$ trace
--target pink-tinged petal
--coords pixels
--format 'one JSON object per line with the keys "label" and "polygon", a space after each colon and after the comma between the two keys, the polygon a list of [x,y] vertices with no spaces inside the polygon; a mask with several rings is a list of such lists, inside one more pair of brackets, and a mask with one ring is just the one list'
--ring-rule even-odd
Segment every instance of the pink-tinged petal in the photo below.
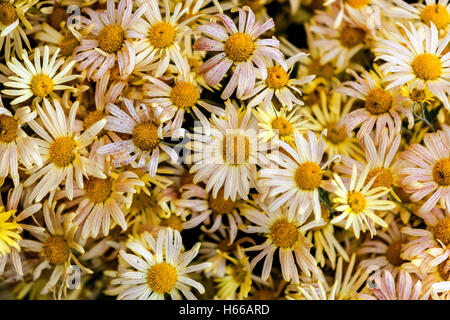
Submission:
{"label": "pink-tinged petal", "polygon": [[227,59],[223,59],[219,64],[215,66],[211,69],[203,76],[205,80],[206,81],[207,81],[209,85],[214,86],[218,84],[223,78],[231,66],[232,65],[232,61]]}
{"label": "pink-tinged petal", "polygon": [[228,35],[222,27],[215,23],[208,23],[210,24],[201,25],[195,28],[195,31],[200,32],[214,39],[222,41],[226,41],[228,37]]}
{"label": "pink-tinged petal", "polygon": [[197,39],[194,45],[194,50],[201,51],[224,51],[224,44],[221,42],[211,39],[204,37],[199,37],[201,38]]}
{"label": "pink-tinged petal", "polygon": [[233,34],[238,32],[238,30],[235,25],[231,18],[224,14],[216,14],[214,17],[218,18],[224,25],[229,32]]}

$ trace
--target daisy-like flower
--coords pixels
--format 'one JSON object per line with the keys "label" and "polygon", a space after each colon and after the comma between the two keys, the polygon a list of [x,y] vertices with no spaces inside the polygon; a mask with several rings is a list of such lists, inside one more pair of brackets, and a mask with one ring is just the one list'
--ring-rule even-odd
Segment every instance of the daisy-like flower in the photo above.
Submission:
{"label": "daisy-like flower", "polygon": [[[229,98],[236,89],[236,97],[240,99],[244,96],[250,94],[255,86],[256,71],[255,64],[258,68],[265,79],[267,71],[263,58],[274,59],[285,70],[289,70],[284,61],[282,53],[278,49],[279,45],[279,41],[275,39],[258,39],[264,32],[274,27],[274,23],[272,19],[267,20],[263,25],[255,21],[255,17],[253,12],[247,5],[242,8],[232,8],[231,12],[239,11],[239,27],[235,25],[231,18],[223,14],[218,14],[214,15],[214,19],[218,19],[222,22],[223,27],[214,22],[198,26],[195,30],[206,35],[197,39],[194,45],[194,50],[220,52],[203,64],[199,70],[209,85],[214,86],[220,82],[231,67],[236,66],[233,74],[227,85],[222,92],[221,97],[225,100]],[[247,15],[245,11],[249,11]]]}
{"label": "daisy-like flower", "polygon": [[201,92],[199,87],[195,84],[192,72],[186,75],[182,75],[175,80],[173,86],[170,86],[158,79],[151,77],[147,77],[153,84],[145,87],[145,95],[151,97],[148,101],[150,103],[154,103],[164,109],[168,114],[167,118],[172,119],[173,123],[172,125],[173,129],[178,129],[182,127],[184,116],[186,112],[190,113],[192,111],[209,134],[209,120],[200,110],[197,106],[201,107],[207,111],[220,117],[225,117],[225,112],[222,108],[209,104],[200,97]]}
{"label": "daisy-like flower", "polygon": [[[148,5],[143,18],[139,19],[133,24],[132,29],[145,36],[136,42],[135,46],[137,54],[136,59],[136,70],[141,71],[146,71],[155,69],[155,77],[159,77],[164,74],[168,67],[170,62],[173,61],[180,74],[187,74],[189,70],[189,66],[186,59],[182,56],[179,44],[180,38],[191,29],[187,25],[198,17],[194,16],[186,19],[181,22],[179,21],[189,9],[187,8],[182,9],[183,4],[178,2],[171,12],[168,0],[163,1],[164,6],[165,18],[162,18],[159,6],[159,1],[153,0],[145,1]],[[139,4],[146,3],[143,1],[138,1]]]}
{"label": "daisy-like flower", "polygon": [[[358,52],[365,47],[372,33],[367,24],[368,17],[364,16],[346,16],[340,27],[336,29],[334,26],[336,14],[320,11],[313,17],[313,23],[309,28],[314,38],[311,42],[312,46],[322,48],[323,53],[320,61],[322,65],[330,61],[334,61],[338,69],[343,69],[348,66],[352,57]],[[334,6],[332,9],[336,9]]]}
{"label": "daisy-like flower", "polygon": [[14,217],[16,210],[5,211],[5,209],[2,205],[0,208],[0,259],[7,254],[11,253],[11,249],[21,250],[18,240],[22,239],[18,231],[19,225],[14,221]]}
{"label": "daisy-like flower", "polygon": [[26,169],[30,170],[35,163],[38,167],[42,165],[42,160],[38,148],[38,146],[33,138],[29,137],[22,127],[32,120],[36,117],[36,111],[31,112],[30,107],[24,107],[17,109],[14,115],[4,107],[0,98],[0,186],[3,185],[4,179],[10,175],[16,188],[19,184],[20,180],[18,169],[19,163],[24,165]]}
{"label": "daisy-like flower", "polygon": [[248,103],[247,107],[252,107],[260,104],[265,110],[269,107],[275,95],[282,107],[286,107],[290,111],[293,109],[294,105],[301,105],[305,104],[295,95],[302,95],[302,92],[298,88],[298,86],[309,83],[315,78],[315,75],[311,75],[300,77],[292,77],[291,74],[297,62],[307,55],[306,53],[299,53],[286,60],[286,68],[280,65],[274,64],[272,60],[264,59],[267,67],[260,72],[257,69],[256,77],[261,79],[260,81],[256,82],[255,87],[249,94],[243,96],[242,99],[251,99]]}
{"label": "daisy-like flower", "polygon": [[358,294],[358,297],[367,300],[429,300],[429,294],[422,294],[422,284],[420,280],[414,280],[408,272],[402,270],[397,275],[392,273],[385,269],[382,275],[378,274],[373,279],[372,285],[369,287],[371,294],[363,293]]}
{"label": "daisy-like flower", "polygon": [[440,201],[442,208],[450,208],[450,127],[445,126],[443,131],[425,134],[423,140],[425,145],[414,144],[408,147],[399,157],[407,162],[400,173],[404,174],[402,181],[404,189],[407,193],[411,193],[410,199],[415,202],[420,200],[429,195],[428,199],[422,204],[418,211],[418,215],[428,212]]}
{"label": "daisy-like flower", "polygon": [[131,0],[121,0],[116,11],[114,0],[107,0],[107,9],[104,11],[95,11],[87,7],[86,12],[89,15],[90,19],[85,18],[84,24],[88,27],[89,25],[93,24],[92,34],[93,38],[87,37],[82,39],[80,44],[76,49],[77,54],[73,60],[80,62],[77,66],[78,70],[87,70],[87,76],[97,82],[106,72],[114,66],[117,60],[119,68],[120,74],[129,74],[134,69],[136,56],[136,52],[132,40],[136,38],[144,38],[143,34],[132,30],[132,28],[143,13],[147,8],[145,2],[132,14],[133,5]]}
{"label": "daisy-like flower", "polygon": [[23,41],[29,49],[30,48],[30,44],[22,24],[28,30],[32,30],[32,26],[26,16],[27,11],[39,1],[35,0],[30,1],[26,0],[2,0],[0,3],[0,49],[4,49],[5,57],[8,62],[12,54],[22,52],[23,48]]}
{"label": "daisy-like flower", "polygon": [[439,266],[444,267],[446,263],[450,265],[450,210],[442,210],[436,207],[420,215],[429,227],[425,229],[406,227],[402,228],[401,232],[410,237],[410,241],[403,246],[402,254],[402,258],[408,260],[415,260],[420,261],[416,263],[420,268],[420,273],[425,273],[427,269]]}
{"label": "daisy-like flower", "polygon": [[190,135],[192,140],[186,144],[186,148],[193,151],[193,154],[187,154],[186,163],[193,163],[190,172],[195,174],[193,181],[196,185],[200,180],[206,184],[205,191],[209,193],[212,189],[212,196],[217,197],[219,190],[223,188],[223,197],[235,201],[238,196],[244,200],[248,198],[250,188],[256,186],[256,164],[265,160],[263,152],[265,151],[264,146],[257,141],[256,124],[256,119],[252,117],[251,109],[238,110],[230,101],[226,101],[226,119],[219,119],[213,114],[212,119],[215,127],[211,127],[209,136],[204,134],[205,130],[198,127],[194,127],[194,133]]}
{"label": "daisy-like flower", "polygon": [[430,295],[433,300],[450,300],[450,264],[447,259],[447,264],[445,261],[439,265],[432,267],[428,268],[425,275],[422,280],[422,292],[426,295]]}
{"label": "daisy-like flower", "polygon": [[389,16],[406,19],[413,19],[421,22],[430,27],[432,22],[440,32],[448,31],[450,26],[450,5],[449,0],[426,0],[425,3],[418,3],[410,4],[402,0],[393,0],[394,5],[385,13]]}
{"label": "daisy-like flower", "polygon": [[27,100],[32,97],[34,101],[39,102],[43,99],[47,101],[47,97],[57,98],[58,96],[54,91],[65,90],[75,90],[72,86],[63,84],[79,77],[79,75],[70,75],[75,60],[65,64],[64,68],[58,72],[59,68],[65,63],[63,58],[56,60],[60,50],[57,49],[49,61],[49,47],[45,45],[42,63],[39,48],[34,49],[34,66],[30,61],[26,52],[22,51],[23,66],[15,57],[7,62],[9,69],[14,72],[15,76],[10,76],[8,81],[4,83],[5,86],[14,89],[6,89],[1,92],[16,98],[10,103],[13,105],[18,104]]}
{"label": "daisy-like flower", "polygon": [[327,134],[324,136],[325,148],[325,152],[331,157],[338,155],[347,156],[359,160],[363,160],[363,152],[359,144],[358,139],[350,135],[344,129],[344,125],[340,120],[349,113],[355,101],[353,98],[346,98],[339,93],[334,91],[329,98],[326,91],[320,91],[320,103],[314,104],[311,108],[305,107],[300,109],[300,111],[308,121],[307,127],[320,134],[326,129]]}
{"label": "daisy-like flower", "polygon": [[[42,232],[46,229],[25,223],[27,218],[29,218],[41,210],[43,204],[37,203],[28,205],[23,205],[23,210],[19,210],[19,204],[23,195],[23,185],[19,184],[18,186],[10,190],[8,194],[6,207],[3,203],[2,199],[0,199],[0,211],[6,210],[7,211],[0,214],[3,215],[7,213],[11,213],[11,222],[7,223],[3,222],[4,231],[8,230],[5,235],[9,234],[12,241],[18,241],[17,243],[20,247],[21,235],[24,230],[32,232]],[[19,277],[23,277],[28,268],[25,260],[25,267],[22,262],[21,249],[14,246],[10,246],[11,252],[6,254],[0,255],[0,276],[5,271],[5,267],[9,259],[11,265],[13,266],[16,273]],[[12,233],[18,232],[15,236]],[[13,231],[14,227],[18,230]]]}
{"label": "daisy-like flower", "polygon": [[324,169],[339,156],[329,158],[327,162],[321,165],[325,147],[323,139],[318,140],[316,136],[313,132],[308,130],[307,134],[308,140],[300,132],[294,132],[295,149],[289,145],[282,141],[278,142],[280,146],[286,153],[276,151],[271,153],[268,158],[272,160],[271,166],[265,167],[259,171],[259,182],[264,189],[265,187],[264,196],[271,198],[269,208],[271,210],[275,210],[284,205],[289,207],[290,216],[296,213],[308,215],[313,211],[317,223],[321,218],[321,211],[319,197],[319,187],[323,186],[323,181]]}
{"label": "daisy-like flower", "polygon": [[402,122],[400,115],[405,115],[408,120],[408,128],[411,129],[414,124],[414,118],[412,112],[403,106],[402,102],[406,99],[398,92],[397,88],[386,86],[384,82],[387,79],[377,74],[378,68],[375,67],[376,72],[368,73],[366,70],[361,77],[351,70],[350,71],[356,80],[343,83],[343,87],[338,89],[340,93],[359,99],[364,101],[364,107],[353,111],[344,116],[341,121],[341,124],[345,125],[345,129],[349,132],[360,126],[357,136],[360,139],[371,133],[374,128],[376,136],[375,140],[379,142],[382,131],[386,126],[389,130],[389,136],[391,140],[394,135],[400,133]]}
{"label": "daisy-like flower", "polygon": [[391,40],[387,40],[383,39],[379,41],[379,45],[374,49],[378,59],[387,61],[379,67],[386,75],[384,80],[390,82],[386,90],[411,82],[419,89],[427,88],[432,93],[443,103],[446,109],[450,110],[449,96],[450,88],[450,54],[444,52],[450,40],[450,32],[443,38],[439,38],[438,31],[433,22],[430,27],[423,25],[419,32],[412,24],[409,31],[404,25],[400,25],[408,38],[401,37],[401,44]]}
{"label": "daisy-like flower", "polygon": [[337,204],[335,210],[342,213],[332,219],[330,223],[337,224],[345,220],[345,229],[352,228],[356,238],[360,238],[360,232],[370,231],[372,238],[376,233],[375,225],[379,225],[385,228],[388,227],[387,223],[377,215],[374,211],[379,210],[388,210],[392,209],[396,206],[392,201],[384,200],[379,200],[379,198],[387,194],[390,191],[384,187],[371,188],[376,178],[375,176],[368,182],[366,182],[370,166],[366,166],[362,172],[358,174],[356,166],[354,166],[352,172],[351,180],[349,186],[345,186],[340,177],[334,173],[334,178],[331,183],[334,187],[334,191],[335,197],[332,201]]}
{"label": "daisy-like flower", "polygon": [[138,177],[135,173],[128,171],[120,173],[112,172],[104,178],[90,177],[85,180],[83,189],[74,187],[74,200],[66,204],[66,208],[78,204],[73,223],[76,225],[82,225],[81,237],[84,239],[97,237],[101,229],[103,236],[107,236],[112,228],[117,224],[125,231],[128,225],[125,219],[125,214],[124,210],[130,208],[133,194],[136,192],[135,186],[144,186],[144,182],[138,179]]}
{"label": "daisy-like flower", "polygon": [[386,231],[377,232],[376,239],[367,240],[361,244],[361,248],[357,251],[358,255],[370,255],[363,258],[360,263],[361,267],[366,268],[376,268],[380,273],[387,269],[395,278],[400,268],[400,266],[406,261],[401,258],[402,247],[407,241],[406,236],[400,232],[399,226],[395,220],[393,220]]}
{"label": "daisy-like flower", "polygon": [[242,251],[239,246],[237,249],[237,254],[236,258],[228,257],[232,264],[226,267],[225,275],[222,277],[214,280],[218,282],[217,289],[218,289],[216,297],[221,300],[237,299],[240,300],[246,299],[252,287],[252,278],[254,277],[249,269],[248,257]]}
{"label": "daisy-like flower", "polygon": [[250,225],[246,227],[245,231],[249,233],[259,233],[263,234],[266,240],[263,244],[250,247],[245,249],[245,251],[261,251],[257,256],[252,259],[249,267],[252,271],[258,262],[265,258],[261,278],[263,281],[268,279],[272,268],[273,257],[276,251],[279,250],[279,257],[284,280],[299,283],[299,271],[297,267],[308,276],[318,272],[317,264],[310,252],[312,245],[310,241],[305,237],[305,232],[314,226],[314,224],[304,224],[306,215],[293,213],[283,208],[271,212],[265,205],[261,205],[262,211],[256,208],[247,208],[243,213],[246,218],[256,225]]}
{"label": "daisy-like flower", "polygon": [[267,108],[257,107],[252,111],[256,119],[258,119],[258,126],[262,131],[258,136],[264,141],[276,141],[281,140],[291,145],[294,141],[294,132],[301,132],[306,130],[306,122],[296,109],[290,112],[285,108],[278,110],[271,103]]}
{"label": "daisy-like flower", "polygon": [[53,195],[57,187],[64,182],[66,194],[69,200],[73,200],[74,180],[79,188],[83,188],[83,176],[93,176],[99,178],[106,178],[102,171],[102,168],[95,162],[85,157],[87,153],[86,148],[100,131],[106,123],[105,119],[99,121],[81,134],[78,132],[74,132],[75,127],[75,118],[78,107],[78,102],[75,102],[71,107],[67,118],[59,101],[54,98],[52,106],[48,100],[44,100],[44,109],[36,103],[36,108],[39,116],[42,121],[44,128],[34,120],[29,121],[30,127],[37,133],[40,138],[37,142],[39,146],[39,151],[44,162],[42,167],[33,168],[29,177],[24,183],[25,188],[31,186],[39,180],[39,181],[33,188],[29,197],[39,203],[49,192]]}
{"label": "daisy-like flower", "polygon": [[290,300],[294,299],[319,300],[351,300],[356,298],[360,290],[363,286],[369,276],[369,272],[360,267],[354,273],[356,254],[353,254],[346,268],[345,274],[343,274],[343,261],[342,257],[339,257],[335,274],[335,280],[331,288],[323,277],[323,276],[315,283],[303,283],[297,286],[297,294],[286,296]]}
{"label": "daisy-like flower", "polygon": [[175,132],[171,130],[170,124],[163,126],[163,122],[166,121],[163,111],[160,107],[153,108],[149,110],[145,104],[141,104],[135,107],[132,101],[124,97],[123,102],[128,114],[114,104],[108,104],[107,111],[111,114],[106,117],[107,121],[105,129],[120,133],[131,135],[130,139],[117,141],[103,146],[96,150],[99,155],[115,155],[113,162],[115,166],[122,166],[131,164],[133,168],[143,168],[149,172],[150,177],[155,177],[160,155],[160,149],[168,154],[172,160],[176,162],[178,158],[177,153],[165,143],[163,139],[170,136]]}
{"label": "daisy-like flower", "polygon": [[194,294],[190,291],[190,287],[194,287],[202,295],[205,291],[203,285],[189,277],[189,273],[203,270],[211,264],[203,263],[195,265],[189,265],[193,259],[197,256],[200,245],[198,242],[191,250],[181,253],[182,247],[182,239],[178,231],[174,231],[170,228],[159,232],[156,240],[147,232],[144,233],[141,241],[129,241],[126,247],[134,253],[128,253],[122,250],[119,255],[132,267],[122,272],[120,272],[117,279],[112,280],[112,284],[117,285],[121,285],[121,289],[117,299],[121,299],[132,300],[136,299],[143,300],[163,300],[168,293],[173,300],[182,300],[180,292],[189,300],[196,300]]}
{"label": "daisy-like flower", "polygon": [[[190,184],[181,188],[182,192],[181,199],[174,200],[176,205],[190,210],[197,215],[190,220],[190,224],[194,226],[199,224],[208,219],[212,224],[210,229],[205,229],[205,231],[211,233],[215,232],[220,228],[226,227],[229,231],[230,244],[235,240],[239,226],[243,224],[243,222],[239,212],[242,209],[245,202],[241,200],[224,199],[224,190],[221,188],[215,197],[210,193],[206,192],[204,188],[200,186],[192,184]],[[226,216],[229,224],[224,224],[223,217]]]}
{"label": "daisy-like flower", "polygon": [[[46,200],[43,205],[43,213],[46,230],[43,232],[32,232],[32,234],[38,241],[27,239],[21,241],[21,246],[24,251],[39,253],[41,261],[35,268],[33,272],[33,282],[41,277],[42,272],[46,269],[52,269],[51,276],[43,288],[40,294],[46,294],[53,291],[54,297],[60,299],[67,295],[67,290],[70,286],[70,275],[73,274],[73,262],[84,272],[91,274],[92,271],[84,267],[77,259],[73,251],[74,250],[81,254],[85,251],[75,237],[77,227],[72,222],[74,215],[73,213],[62,215],[64,208],[63,204],[55,210],[56,201],[51,207]],[[59,282],[59,290],[57,287]]]}

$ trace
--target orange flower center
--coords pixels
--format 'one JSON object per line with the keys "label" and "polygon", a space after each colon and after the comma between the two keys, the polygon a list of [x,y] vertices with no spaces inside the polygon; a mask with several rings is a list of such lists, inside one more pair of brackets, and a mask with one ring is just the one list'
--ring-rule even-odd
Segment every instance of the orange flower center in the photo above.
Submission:
{"label": "orange flower center", "polygon": [[439,58],[435,54],[425,53],[416,57],[412,63],[412,67],[413,71],[417,78],[421,79],[425,81],[432,81],[438,79],[442,72],[442,64]]}
{"label": "orange flower center", "polygon": [[433,169],[433,177],[435,182],[441,186],[449,186],[450,184],[450,158],[443,158],[445,159],[440,159],[435,165]]}
{"label": "orange flower center", "polygon": [[288,82],[289,78],[289,74],[280,66],[272,66],[274,67],[269,67],[267,70],[267,77],[265,81],[266,84],[269,88],[274,89],[280,89],[286,86]]}
{"label": "orange flower center", "polygon": [[240,33],[240,32],[230,36],[225,42],[224,50],[228,58],[235,62],[244,62],[248,60],[252,56],[255,49],[255,44],[251,36],[245,33]]}
{"label": "orange flower center", "polygon": [[356,9],[359,9],[364,7],[370,4],[370,0],[346,0],[346,3],[352,7]]}
{"label": "orange flower center", "polygon": [[221,215],[231,213],[232,211],[235,207],[235,202],[229,198],[225,200],[223,195],[224,195],[223,189],[220,189],[218,193],[216,197],[216,199],[209,195],[208,201],[209,207],[212,211],[214,213],[218,215]]}
{"label": "orange flower center", "polygon": [[278,134],[281,136],[288,136],[292,135],[293,131],[293,129],[292,125],[286,118],[282,117],[276,117],[276,118],[272,120],[271,125],[274,130],[278,130]]}
{"label": "orange flower center", "polygon": [[371,114],[376,115],[380,115],[385,113],[389,111],[393,103],[393,99],[391,94],[385,90],[380,88],[373,88],[367,95],[365,103],[365,107]]}
{"label": "orange flower center", "polygon": [[166,22],[158,22],[151,27],[148,34],[150,43],[156,48],[161,49],[166,48],[170,46],[175,42],[176,36],[176,32],[174,27],[170,24]]}
{"label": "orange flower center", "polygon": [[10,25],[15,22],[18,18],[14,5],[12,4],[8,1],[1,1],[0,4],[0,26],[6,27]]}
{"label": "orange flower center", "polygon": [[172,266],[166,263],[158,263],[150,268],[148,272],[147,281],[149,286],[151,290],[160,294],[163,294],[170,291],[175,285],[177,278],[177,273],[176,269]]}
{"label": "orange flower center", "polygon": [[70,137],[61,137],[55,139],[51,144],[49,150],[49,158],[52,163],[59,167],[64,167],[70,165],[75,159],[76,155],[75,150],[76,152],[76,144],[74,140]]}
{"label": "orange flower center", "polygon": [[275,245],[282,248],[292,247],[299,238],[299,232],[296,225],[294,223],[290,222],[286,219],[280,219],[273,224],[270,230],[270,235]]}
{"label": "orange flower center", "polygon": [[32,79],[31,80],[31,89],[36,96],[43,98],[45,97],[52,92],[54,88],[54,84],[52,79],[48,76],[44,74],[37,74],[39,75],[34,75]]}
{"label": "orange flower center", "polygon": [[364,41],[366,34],[365,30],[355,27],[349,27],[347,26],[342,29],[340,33],[339,39],[342,45],[343,46],[350,49],[360,44]]}
{"label": "orange flower center", "polygon": [[296,170],[295,175],[295,180],[299,188],[305,190],[309,190],[309,191],[317,189],[320,185],[321,181],[322,181],[323,173],[320,167],[317,163],[313,162],[305,162],[299,166]]}
{"label": "orange flower center", "polygon": [[150,151],[154,149],[159,145],[160,141],[158,134],[158,125],[151,121],[145,121],[136,125],[133,131],[132,135],[133,143],[141,150],[146,151]]}
{"label": "orange flower center", "polygon": [[180,217],[173,214],[168,218],[163,218],[160,223],[160,226],[165,227],[169,227],[180,232],[183,230],[183,222]]}
{"label": "orange flower center", "polygon": [[347,136],[347,135],[346,131],[342,128],[338,127],[336,122],[334,122],[327,125],[327,134],[326,139],[330,142],[335,145],[338,145],[346,140]]}
{"label": "orange flower center", "polygon": [[88,197],[92,202],[97,203],[102,203],[107,200],[110,195],[112,191],[112,185],[113,183],[111,178],[103,179],[92,177],[87,180],[86,185],[86,193]]}
{"label": "orange flower center", "polygon": [[436,28],[441,29],[445,28],[450,22],[450,15],[446,7],[440,4],[431,4],[425,6],[420,14],[420,18],[422,22],[430,26],[432,21],[435,24]]}
{"label": "orange flower center", "polygon": [[401,254],[402,245],[402,241],[398,240],[394,241],[392,241],[389,245],[386,253],[386,257],[389,262],[393,265],[395,266],[399,266],[405,262],[400,256]]}
{"label": "orange flower center", "polygon": [[55,265],[59,265],[64,264],[67,260],[70,254],[70,249],[65,239],[61,236],[51,236],[44,242],[43,247],[43,253],[45,257],[51,264]]}
{"label": "orange flower center", "polygon": [[359,192],[355,191],[350,191],[347,196],[347,202],[350,207],[354,213],[358,214],[362,212],[366,207],[366,200],[364,196]]}
{"label": "orange flower center", "polygon": [[98,34],[97,39],[100,49],[107,53],[112,54],[118,52],[122,47],[124,43],[125,39],[125,33],[121,26],[115,24],[109,25],[103,27]]}
{"label": "orange flower center", "polygon": [[72,55],[76,47],[79,46],[79,42],[77,38],[74,37],[72,33],[69,30],[66,35],[64,37],[59,44],[60,50],[60,54],[65,57],[68,57]]}
{"label": "orange flower center", "polygon": [[392,187],[393,179],[392,175],[389,169],[383,168],[375,168],[377,169],[373,169],[369,172],[365,181],[365,185],[366,184],[375,176],[377,176],[374,181],[374,182],[371,187],[371,188],[382,187],[390,188]]}
{"label": "orange flower center", "polygon": [[433,230],[434,237],[435,239],[440,241],[446,246],[450,244],[450,217],[446,217],[438,222],[434,227],[434,232]]}
{"label": "orange flower center", "polygon": [[170,93],[170,99],[174,105],[181,109],[187,109],[193,107],[196,103],[200,96],[198,89],[191,83],[187,82],[180,81],[175,84]]}

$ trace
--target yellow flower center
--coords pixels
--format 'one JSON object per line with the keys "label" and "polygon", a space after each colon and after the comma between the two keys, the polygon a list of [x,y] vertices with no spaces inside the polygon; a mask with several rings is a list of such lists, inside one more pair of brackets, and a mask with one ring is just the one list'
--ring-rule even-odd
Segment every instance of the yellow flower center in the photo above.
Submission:
{"label": "yellow flower center", "polygon": [[61,137],[55,139],[51,144],[49,150],[49,158],[52,163],[59,167],[64,167],[69,165],[75,160],[76,154],[76,144],[74,140],[70,137]]}
{"label": "yellow flower center", "polygon": [[151,121],[145,121],[136,125],[133,131],[132,136],[133,143],[141,150],[146,151],[150,151],[154,149],[159,145],[160,141],[157,130],[158,130],[158,125]]}
{"label": "yellow flower center", "polygon": [[68,57],[72,55],[76,47],[79,46],[79,42],[77,38],[74,37],[70,31],[69,31],[60,42],[59,45],[60,49],[60,54],[65,57]]}
{"label": "yellow flower center", "polygon": [[374,182],[371,187],[371,188],[382,187],[390,188],[392,187],[393,179],[392,175],[389,169],[383,168],[375,168],[377,169],[373,169],[369,172],[365,181],[365,185],[366,184],[375,176],[377,176],[374,181]]}
{"label": "yellow flower center", "polygon": [[175,43],[176,36],[176,32],[174,27],[170,24],[166,22],[158,22],[151,27],[148,34],[150,43],[156,48],[163,49],[168,47]]}
{"label": "yellow flower center", "polygon": [[309,63],[308,70],[308,74],[313,74],[317,76],[315,77],[322,77],[326,79],[331,78],[334,74],[336,68],[333,64],[328,62],[329,63],[322,64],[319,58],[315,58]]}
{"label": "yellow flower center", "polygon": [[214,198],[210,195],[208,199],[209,208],[210,208],[212,212],[218,215],[221,215],[231,213],[232,211],[235,207],[235,202],[229,198],[225,200],[223,195],[224,195],[223,189],[220,189],[218,193],[216,197],[217,198]]}
{"label": "yellow flower center", "polygon": [[430,22],[433,22],[438,29],[442,29],[446,27],[450,22],[450,15],[446,7],[440,4],[431,4],[425,6],[422,11],[420,15],[421,21],[429,26],[431,25]]}
{"label": "yellow flower center", "polygon": [[354,213],[358,214],[362,212],[366,207],[366,200],[364,196],[359,192],[355,191],[350,191],[347,196],[347,202],[350,207]]}
{"label": "yellow flower center", "polygon": [[370,4],[370,0],[346,0],[346,3],[352,7],[356,9],[359,9],[364,7]]}
{"label": "yellow flower center", "polygon": [[416,57],[412,63],[412,67],[413,71],[417,78],[421,79],[425,81],[432,81],[438,79],[442,72],[442,64],[439,58],[433,54],[425,53]]}
{"label": "yellow flower center", "polygon": [[70,254],[70,249],[65,239],[61,236],[51,236],[44,242],[43,247],[43,253],[45,257],[51,264],[55,265],[59,265],[64,264],[67,260]]}
{"label": "yellow flower center", "polygon": [[427,97],[426,98],[426,94],[425,90],[420,90],[416,88],[415,88],[411,91],[410,95],[410,99],[414,102],[418,103],[425,102]]}
{"label": "yellow flower center", "polygon": [[180,81],[175,84],[170,93],[170,99],[174,105],[181,109],[187,109],[193,107],[196,103],[200,96],[198,89],[191,83],[187,82]]}
{"label": "yellow flower center", "polygon": [[121,26],[115,24],[109,25],[103,27],[100,31],[97,37],[99,48],[107,53],[111,54],[115,53],[121,49],[124,43],[125,39],[125,33]]}
{"label": "yellow flower center", "polygon": [[249,139],[245,136],[239,135],[234,135],[230,136],[225,136],[222,143],[222,147],[223,159],[226,163],[231,164],[238,165],[236,164],[241,164],[248,161],[249,157],[250,151]]}
{"label": "yellow flower center", "polygon": [[37,74],[39,75],[34,75],[32,79],[31,80],[31,89],[36,96],[43,98],[53,91],[54,87],[53,80],[48,76],[44,74]]}
{"label": "yellow flower center", "polygon": [[274,89],[280,89],[286,86],[288,82],[289,78],[289,74],[280,66],[272,66],[274,67],[269,67],[267,70],[267,77],[265,81],[266,84],[269,88]]}
{"label": "yellow flower center", "polygon": [[295,175],[295,180],[299,188],[305,190],[309,190],[309,191],[317,189],[320,185],[321,181],[322,181],[323,173],[320,167],[317,163],[313,162],[305,162],[299,166],[296,170]]}
{"label": "yellow flower center", "polygon": [[252,55],[255,50],[255,44],[251,36],[245,33],[240,33],[240,32],[230,36],[226,41],[224,46],[224,50],[228,58],[235,62],[243,62],[248,60]]}
{"label": "yellow flower center", "polygon": [[165,227],[169,227],[180,232],[183,230],[183,222],[180,217],[173,214],[168,218],[165,218],[161,219],[160,226]]}
{"label": "yellow flower center", "polygon": [[449,186],[450,184],[450,158],[443,158],[445,159],[440,159],[435,165],[433,169],[433,177],[435,182],[441,186]]}
{"label": "yellow flower center", "polygon": [[163,294],[170,291],[175,285],[177,278],[177,273],[176,269],[172,266],[166,263],[158,263],[150,268],[148,272],[147,281],[149,286],[151,290],[160,294]]}
{"label": "yellow flower center", "polygon": [[438,222],[434,227],[434,232],[433,230],[434,237],[435,239],[440,241],[446,246],[450,244],[450,217],[446,217]]}
{"label": "yellow flower center", "polygon": [[[91,111],[84,117],[83,122],[84,131],[85,130],[89,128],[94,124],[99,121],[105,118],[105,114],[102,111],[98,110],[93,110],[95,111]],[[98,134],[98,136],[102,136],[105,132],[105,131],[103,128]]]}
{"label": "yellow flower center", "polygon": [[439,274],[443,281],[449,281],[450,279],[450,268],[447,267],[448,262],[446,259],[445,261],[441,263],[437,266],[437,270]]}
{"label": "yellow flower center", "polygon": [[272,120],[271,125],[274,130],[278,130],[278,134],[281,136],[288,136],[292,135],[293,131],[293,129],[292,125],[286,118],[282,117],[276,117],[276,118]]}
{"label": "yellow flower center", "polygon": [[364,41],[366,34],[365,30],[355,27],[349,27],[347,26],[342,29],[340,33],[339,39],[342,45],[343,46],[350,49],[360,44]]}
{"label": "yellow flower center", "polygon": [[244,267],[237,265],[239,266],[235,266],[232,268],[231,275],[234,281],[239,284],[243,284],[247,281],[246,280],[248,273],[248,272]]}
{"label": "yellow flower center", "polygon": [[1,1],[0,4],[0,26],[1,26],[5,27],[10,25],[15,22],[18,18],[14,5],[13,5],[8,1]]}
{"label": "yellow flower center", "polygon": [[280,219],[273,224],[270,230],[270,235],[274,244],[279,247],[284,248],[293,246],[299,237],[299,232],[296,225],[294,223],[290,222],[286,219]]}
{"label": "yellow flower center", "polygon": [[391,107],[393,103],[393,99],[391,94],[385,90],[380,88],[373,88],[367,95],[365,103],[365,107],[371,114],[376,115],[380,115],[388,112]]}
{"label": "yellow flower center", "polygon": [[342,128],[338,127],[336,122],[334,122],[327,125],[327,134],[326,139],[330,142],[335,145],[338,145],[343,142],[347,139],[347,135],[346,131]]}
{"label": "yellow flower center", "polygon": [[1,113],[0,118],[0,142],[9,143],[14,141],[17,137],[18,124],[14,117],[9,116]]}
{"label": "yellow flower center", "polygon": [[88,197],[92,202],[97,203],[102,203],[107,200],[110,195],[112,191],[112,186],[113,182],[111,178],[103,179],[92,177],[87,180],[85,188]]}
{"label": "yellow flower center", "polygon": [[389,262],[393,265],[395,266],[399,266],[405,262],[400,256],[401,254],[402,245],[402,241],[398,240],[396,240],[391,242],[388,246],[386,253],[386,257]]}

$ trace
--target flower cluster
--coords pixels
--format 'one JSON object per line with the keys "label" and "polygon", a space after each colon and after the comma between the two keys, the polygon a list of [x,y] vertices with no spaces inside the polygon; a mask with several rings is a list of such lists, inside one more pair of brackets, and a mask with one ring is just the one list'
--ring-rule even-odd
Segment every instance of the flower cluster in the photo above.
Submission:
{"label": "flower cluster", "polygon": [[450,0],[405,1],[401,0],[109,0],[0,0],[0,297],[11,299],[206,299],[367,299],[392,300],[403,299],[450,300]]}

